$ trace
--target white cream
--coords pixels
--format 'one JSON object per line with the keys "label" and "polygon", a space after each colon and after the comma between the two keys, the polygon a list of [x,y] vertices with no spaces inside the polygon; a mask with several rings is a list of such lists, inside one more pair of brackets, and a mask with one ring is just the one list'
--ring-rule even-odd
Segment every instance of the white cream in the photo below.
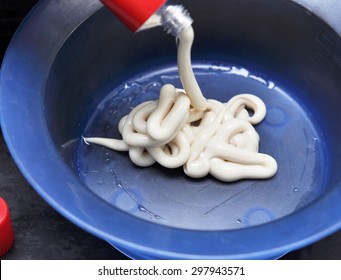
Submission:
{"label": "white cream", "polygon": [[[139,105],[120,121],[119,128],[123,140],[93,137],[83,139],[88,143],[98,144],[119,151],[129,151],[130,158],[137,166],[149,166],[157,162],[165,167],[172,168],[183,166],[185,172],[189,177],[200,178],[210,174],[222,181],[233,181],[246,178],[269,178],[277,172],[277,163],[270,155],[258,153],[259,137],[252,124],[258,124],[263,120],[266,114],[266,108],[262,100],[252,94],[241,94],[234,97],[226,103],[222,103],[216,100],[206,100],[202,94],[194,75],[191,65],[191,48],[194,38],[194,33],[191,26],[179,36],[178,57],[178,67],[181,80],[185,90],[175,88],[168,83],[161,88],[159,100],[143,102]],[[251,116],[248,111],[252,111]]]}

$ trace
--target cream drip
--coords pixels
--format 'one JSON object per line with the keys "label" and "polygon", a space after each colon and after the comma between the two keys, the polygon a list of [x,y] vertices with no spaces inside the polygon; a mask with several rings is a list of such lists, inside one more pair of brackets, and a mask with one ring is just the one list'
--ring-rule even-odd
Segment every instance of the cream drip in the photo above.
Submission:
{"label": "cream drip", "polygon": [[240,94],[235,96],[226,103],[222,103],[216,100],[205,99],[195,78],[191,65],[191,49],[194,38],[194,33],[191,26],[179,35],[178,56],[178,65],[180,77],[184,89],[176,89],[173,85],[167,84],[161,87],[159,100],[144,102],[137,106],[119,122],[119,131],[122,136],[122,140],[96,137],[84,138],[84,142],[101,145],[117,151],[128,151],[131,160],[137,165],[145,167],[151,165],[156,162],[168,168],[176,168],[182,166],[187,175],[194,178],[204,177],[209,173],[218,179],[227,182],[247,178],[269,178],[277,172],[277,162],[270,156],[258,152],[259,136],[252,125],[260,123],[266,115],[266,108],[262,100],[256,96],[249,94]]}

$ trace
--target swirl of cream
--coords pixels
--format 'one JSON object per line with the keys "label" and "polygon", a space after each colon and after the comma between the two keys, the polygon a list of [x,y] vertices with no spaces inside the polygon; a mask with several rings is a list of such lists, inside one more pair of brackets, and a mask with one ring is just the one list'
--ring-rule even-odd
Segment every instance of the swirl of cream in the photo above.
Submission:
{"label": "swirl of cream", "polygon": [[161,87],[159,100],[141,103],[119,122],[119,131],[122,136],[122,140],[93,137],[83,139],[88,143],[98,144],[119,151],[129,151],[130,158],[137,165],[145,167],[157,162],[165,167],[172,168],[183,166],[185,173],[189,176],[197,178],[211,174],[218,179],[224,181],[232,181],[247,178],[267,178],[273,176],[277,170],[277,163],[272,157],[258,152],[259,135],[251,124],[257,124],[264,119],[266,112],[266,107],[261,99],[251,94],[240,94],[233,97],[226,104],[212,99],[206,100],[203,96],[194,76],[191,66],[190,52],[194,36],[193,29],[189,28],[179,36],[178,57],[179,74],[185,90],[179,90],[168,84]]}
{"label": "swirl of cream", "polygon": [[[219,125],[219,129],[215,131],[214,136],[209,139],[203,148],[189,159],[184,168],[185,171],[188,176],[199,178],[205,176],[209,173],[218,179],[224,181],[233,181],[248,178],[267,178],[273,176],[277,169],[276,161],[270,156],[258,152],[258,134],[250,123],[244,120],[238,119],[232,119]],[[215,126],[218,126],[217,121]]]}
{"label": "swirl of cream", "polygon": [[[227,106],[231,113],[234,118],[243,119],[247,121],[252,124],[257,124],[261,122],[264,118],[266,114],[266,108],[264,103],[261,99],[254,95],[248,94],[240,94],[233,97],[227,102]],[[253,115],[249,115],[247,109],[253,111]]]}
{"label": "swirl of cream", "polygon": [[142,103],[132,110],[128,116],[123,117],[119,123],[119,131],[122,136],[123,140],[99,138],[97,137],[83,138],[88,143],[98,144],[108,148],[121,151],[129,151],[129,155],[131,159],[136,165],[143,166],[147,166],[151,165],[156,161],[162,165],[169,168],[174,168],[182,166],[188,159],[190,151],[190,144],[187,137],[181,131],[189,119],[190,113],[190,103],[189,99],[183,91],[177,90],[171,85],[164,85],[160,92],[160,99],[157,101],[149,101]]}
{"label": "swirl of cream", "polygon": [[189,115],[190,102],[188,97],[182,92],[177,90],[171,85],[165,85],[161,88],[160,95],[160,99],[157,101],[150,101],[142,103],[135,108],[120,125],[120,131],[125,142],[130,146],[143,147],[154,147],[163,145],[171,141],[179,132],[188,119]]}
{"label": "swirl of cream", "polygon": [[161,89],[157,107],[155,109],[149,116],[147,122],[147,131],[150,136],[154,139],[161,141],[169,142],[169,140],[174,138],[174,137],[182,128],[187,121],[188,117],[189,117],[190,101],[186,94],[180,91],[176,91],[174,87],[169,84],[165,84]]}

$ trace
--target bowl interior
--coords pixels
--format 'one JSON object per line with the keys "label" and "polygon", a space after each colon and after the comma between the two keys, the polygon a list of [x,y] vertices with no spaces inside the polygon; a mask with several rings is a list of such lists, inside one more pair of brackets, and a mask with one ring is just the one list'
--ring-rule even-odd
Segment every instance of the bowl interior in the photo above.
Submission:
{"label": "bowl interior", "polygon": [[271,155],[278,161],[279,169],[275,177],[267,180],[244,180],[233,183],[222,183],[210,177],[198,180],[187,178],[181,169],[168,170],[157,165],[147,168],[140,168],[133,165],[126,153],[115,152],[98,146],[87,146],[79,140],[81,135],[119,138],[117,127],[118,121],[140,102],[158,98],[160,86],[168,82],[181,88],[176,66],[176,49],[174,39],[159,30],[151,30],[132,35],[104,9],[92,16],[73,32],[58,53],[49,75],[45,97],[47,122],[53,139],[67,162],[84,185],[113,206],[144,219],[171,226],[190,229],[208,229],[212,230],[231,229],[256,225],[286,216],[311,203],[330,188],[337,187],[334,183],[338,176],[329,170],[339,163],[334,162],[340,133],[335,128],[335,119],[340,119],[340,109],[341,71],[338,56],[341,52],[340,38],[323,22],[299,6],[288,1],[277,1],[271,4],[260,1],[230,1],[226,3],[218,0],[218,5],[212,5],[185,3],[195,20],[194,27],[196,36],[192,54],[195,73],[206,97],[226,101],[235,94],[248,92],[260,96],[266,104],[268,112],[265,120],[256,128],[260,135],[260,151]]}

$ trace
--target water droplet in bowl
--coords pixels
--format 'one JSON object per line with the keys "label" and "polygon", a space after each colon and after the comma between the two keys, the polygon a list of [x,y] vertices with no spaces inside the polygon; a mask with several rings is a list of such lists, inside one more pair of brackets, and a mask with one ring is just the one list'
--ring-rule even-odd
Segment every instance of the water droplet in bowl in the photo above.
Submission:
{"label": "water droplet in bowl", "polygon": [[275,88],[275,83],[271,81],[267,81],[269,82],[267,84],[269,89],[271,89]]}
{"label": "water droplet in bowl", "polygon": [[99,185],[103,185],[104,183],[104,181],[100,179],[99,179],[95,182]]}
{"label": "water droplet in bowl", "polygon": [[138,203],[138,207],[139,211],[143,212],[147,212],[147,210],[143,205],[139,204]]}

